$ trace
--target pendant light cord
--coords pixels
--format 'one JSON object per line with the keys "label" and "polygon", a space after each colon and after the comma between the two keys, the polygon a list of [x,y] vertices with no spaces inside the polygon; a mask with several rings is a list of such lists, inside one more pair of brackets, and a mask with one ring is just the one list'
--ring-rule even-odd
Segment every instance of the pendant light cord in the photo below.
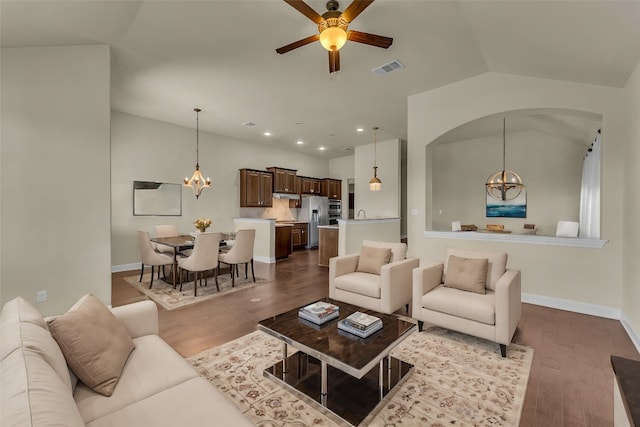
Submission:
{"label": "pendant light cord", "polygon": [[202,110],[198,108],[193,109],[196,113],[196,165],[199,166],[199,112]]}
{"label": "pendant light cord", "polygon": [[373,128],[374,132],[374,167],[377,167],[377,132],[379,128],[377,127],[375,127]]}
{"label": "pendant light cord", "polygon": [[506,170],[506,118],[503,118],[503,171]]}

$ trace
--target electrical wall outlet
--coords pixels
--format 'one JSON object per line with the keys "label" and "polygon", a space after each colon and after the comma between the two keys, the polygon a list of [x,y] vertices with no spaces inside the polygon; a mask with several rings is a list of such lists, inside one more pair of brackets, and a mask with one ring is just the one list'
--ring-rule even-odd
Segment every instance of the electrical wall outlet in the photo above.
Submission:
{"label": "electrical wall outlet", "polygon": [[41,290],[36,292],[36,301],[39,302],[44,302],[48,299],[47,290]]}

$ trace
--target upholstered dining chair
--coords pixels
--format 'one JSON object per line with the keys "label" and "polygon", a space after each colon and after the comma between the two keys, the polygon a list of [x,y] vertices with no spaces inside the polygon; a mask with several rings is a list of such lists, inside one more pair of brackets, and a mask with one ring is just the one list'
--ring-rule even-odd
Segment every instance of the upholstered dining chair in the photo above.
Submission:
{"label": "upholstered dining chair", "polygon": [[245,279],[248,279],[248,264],[251,263],[252,277],[255,283],[255,276],[253,258],[253,253],[255,238],[255,229],[244,229],[236,231],[235,241],[231,249],[226,253],[221,253],[219,256],[219,263],[229,264],[230,268],[230,272],[232,280],[232,287],[235,286],[235,275],[238,275],[238,264],[245,264]]}
{"label": "upholstered dining chair", "polygon": [[[155,225],[155,231],[156,237],[160,238],[167,237],[174,237],[179,235],[177,229],[176,225]],[[155,243],[155,248],[158,252],[173,256],[174,254],[174,248],[170,246],[161,244],[159,243]]]}
{"label": "upholstered dining chair", "polygon": [[194,247],[190,255],[186,257],[178,258],[179,275],[180,291],[182,291],[182,270],[190,271],[195,273],[194,282],[194,296],[197,296],[198,280],[201,286],[203,277],[205,281],[205,287],[207,284],[207,271],[214,270],[215,281],[217,290],[219,291],[218,274],[218,257],[219,251],[220,233],[216,232],[206,232],[204,233],[198,233],[195,238]]}
{"label": "upholstered dining chair", "polygon": [[169,264],[173,264],[173,256],[171,256],[157,252],[153,247],[150,240],[149,233],[145,231],[138,231],[138,242],[141,258],[141,273],[139,281],[140,283],[142,280],[145,265],[151,266],[151,279],[149,288],[151,288],[153,284],[154,274],[154,266],[164,266]]}

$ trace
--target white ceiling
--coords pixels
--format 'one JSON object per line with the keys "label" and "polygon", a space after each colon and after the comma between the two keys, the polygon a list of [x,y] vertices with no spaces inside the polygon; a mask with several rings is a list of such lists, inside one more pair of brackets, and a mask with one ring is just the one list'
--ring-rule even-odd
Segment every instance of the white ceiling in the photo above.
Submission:
{"label": "white ceiling", "polygon": [[[640,0],[536,1],[507,0],[497,1],[433,1],[377,0],[356,18],[349,28],[395,38],[392,46],[387,50],[350,42],[341,50],[341,70],[332,77],[328,72],[328,54],[317,42],[279,56],[274,49],[318,32],[315,24],[281,0],[188,1],[184,0],[126,1],[62,1],[0,0],[1,46],[5,47],[109,44],[112,50],[111,101],[114,110],[195,128],[194,106],[201,107],[200,129],[328,158],[352,154],[344,148],[373,142],[371,127],[380,126],[378,140],[407,137],[407,97],[489,71],[623,87],[640,58]],[[532,123],[554,133],[572,133],[568,138],[580,138],[560,123],[569,122],[571,128],[580,128],[579,121],[594,118],[565,119],[539,112],[537,117],[519,122]],[[371,69],[396,59],[407,67],[384,76],[376,76]],[[325,11],[325,1],[309,0],[308,4],[321,14]],[[541,125],[547,118],[554,121],[552,126]],[[241,126],[245,122],[254,122],[254,127]],[[364,127],[366,132],[356,133],[356,127]],[[501,135],[501,125],[493,133]],[[345,0],[339,10],[349,5]],[[268,130],[273,136],[262,136]]]}

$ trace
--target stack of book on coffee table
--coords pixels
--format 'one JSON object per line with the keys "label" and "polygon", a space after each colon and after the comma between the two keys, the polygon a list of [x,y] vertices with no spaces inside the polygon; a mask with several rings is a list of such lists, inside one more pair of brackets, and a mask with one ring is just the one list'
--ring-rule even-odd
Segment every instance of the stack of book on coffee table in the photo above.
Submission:
{"label": "stack of book on coffee table", "polygon": [[311,322],[315,324],[320,325],[338,317],[339,317],[339,307],[333,304],[321,301],[300,308],[298,314],[300,318]]}
{"label": "stack of book on coffee table", "polygon": [[367,337],[381,329],[383,326],[382,320],[380,318],[361,312],[355,312],[346,318],[338,322],[338,329],[340,329],[363,338]]}

